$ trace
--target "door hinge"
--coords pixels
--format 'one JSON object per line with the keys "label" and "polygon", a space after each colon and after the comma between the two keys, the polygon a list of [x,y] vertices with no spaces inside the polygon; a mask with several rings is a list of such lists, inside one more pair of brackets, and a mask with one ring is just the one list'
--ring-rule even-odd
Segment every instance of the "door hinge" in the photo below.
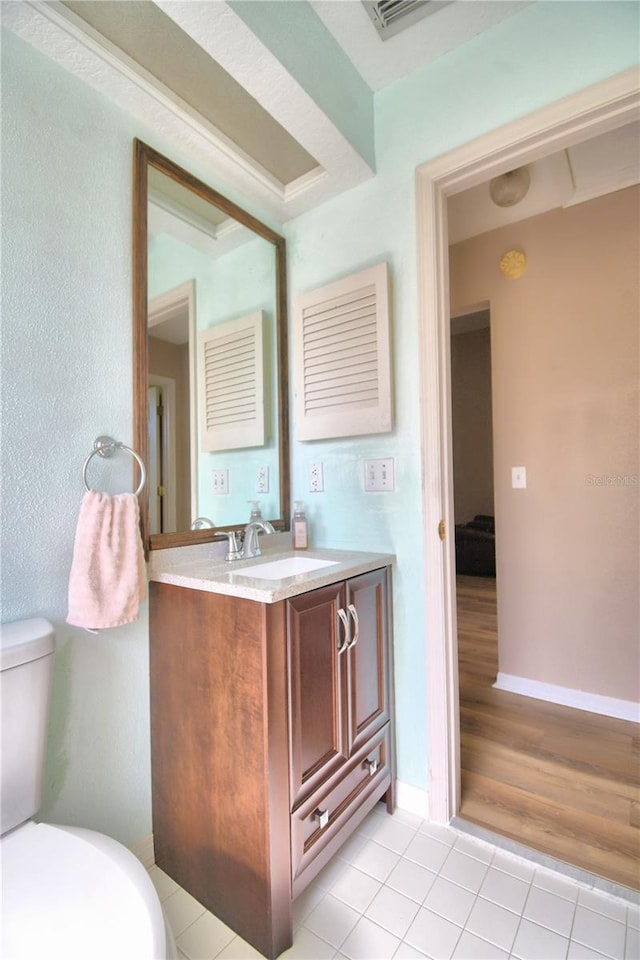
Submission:
{"label": "door hinge", "polygon": [[444,541],[446,538],[446,524],[445,520],[440,520],[438,527],[438,534],[441,541]]}
{"label": "door hinge", "polygon": [[161,497],[165,496],[165,490],[164,486],[159,485],[157,489],[157,497]]}

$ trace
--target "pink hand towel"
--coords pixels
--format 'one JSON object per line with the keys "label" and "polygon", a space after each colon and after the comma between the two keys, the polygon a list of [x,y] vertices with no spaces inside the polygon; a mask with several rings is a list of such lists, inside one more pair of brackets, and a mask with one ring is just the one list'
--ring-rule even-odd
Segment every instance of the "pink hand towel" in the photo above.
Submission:
{"label": "pink hand towel", "polygon": [[98,491],[89,491],[83,496],[76,532],[68,592],[68,623],[91,630],[123,625],[138,620],[140,604],[146,596],[146,576],[143,552],[139,528],[139,510],[137,498],[134,494],[128,493],[112,496]]}

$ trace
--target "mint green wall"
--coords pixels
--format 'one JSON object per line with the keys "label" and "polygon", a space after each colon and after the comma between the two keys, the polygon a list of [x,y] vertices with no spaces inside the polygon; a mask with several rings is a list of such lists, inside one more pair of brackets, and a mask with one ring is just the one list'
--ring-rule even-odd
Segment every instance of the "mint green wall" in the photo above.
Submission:
{"label": "mint green wall", "polygon": [[[81,468],[95,435],[105,432],[131,440],[130,252],[131,138],[138,135],[267,221],[266,217],[205,170],[190,163],[186,148],[164,144],[84,85],[9,34],[3,34],[2,220],[3,224],[2,383],[3,421],[2,620],[41,615],[51,618],[59,632],[45,814],[48,819],[101,829],[128,843],[150,831],[147,630],[146,615],[135,625],[93,636],[65,625],[67,578],[82,487]],[[386,258],[391,263],[396,427],[386,436],[293,445],[293,493],[308,503],[314,543],[396,551],[398,559],[394,589],[395,655],[400,779],[422,788],[427,786],[423,589],[416,294],[414,172],[416,165],[511,119],[628,67],[637,56],[637,5],[596,3],[534,3],[489,32],[375,97],[378,177],[287,225],[290,285],[293,295]],[[365,456],[396,457],[397,493],[364,495],[360,473]],[[317,459],[325,464],[325,494],[307,494],[307,465]],[[124,460],[104,475],[125,487],[130,474]]]}
{"label": "mint green wall", "polygon": [[[148,265],[150,299],[191,279],[195,280],[197,330],[203,330],[225,321],[239,318],[259,310],[263,311],[265,366],[265,422],[266,438],[264,446],[226,451],[200,453],[198,472],[198,515],[205,516],[221,527],[246,522],[251,510],[248,501],[258,499],[264,519],[279,517],[277,384],[277,361],[275,335],[275,250],[271,243],[258,237],[215,259],[168,235],[163,235],[150,240]],[[225,468],[229,471],[229,493],[221,495],[212,493],[211,470]],[[269,493],[260,495],[255,492],[258,469],[263,466],[269,467]]]}
{"label": "mint green wall", "polygon": [[[130,444],[132,435],[131,388],[131,143],[134,125],[106,101],[7,32],[2,34],[2,621],[39,616],[50,618],[58,634],[45,804],[41,815],[49,820],[97,828],[130,843],[150,830],[147,627],[145,610],[139,624],[93,634],[65,625],[67,585],[77,516],[83,491],[82,466],[96,436],[105,433]],[[131,467],[121,455],[103,472],[93,459],[88,477],[113,492],[130,488]]]}

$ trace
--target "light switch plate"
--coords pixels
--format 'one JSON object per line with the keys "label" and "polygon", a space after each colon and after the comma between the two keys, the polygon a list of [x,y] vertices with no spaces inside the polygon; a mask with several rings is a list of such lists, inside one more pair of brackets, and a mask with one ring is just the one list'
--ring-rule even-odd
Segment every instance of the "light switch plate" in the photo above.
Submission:
{"label": "light switch plate", "polygon": [[526,488],[527,484],[526,475],[526,468],[522,465],[517,467],[512,467],[512,488],[516,489],[519,488]]}
{"label": "light switch plate", "polygon": [[228,479],[228,468],[212,469],[212,494],[228,494],[229,490]]}
{"label": "light switch plate", "polygon": [[364,479],[364,488],[366,492],[387,492],[395,490],[395,481],[394,458],[365,460],[364,468],[365,472]]}

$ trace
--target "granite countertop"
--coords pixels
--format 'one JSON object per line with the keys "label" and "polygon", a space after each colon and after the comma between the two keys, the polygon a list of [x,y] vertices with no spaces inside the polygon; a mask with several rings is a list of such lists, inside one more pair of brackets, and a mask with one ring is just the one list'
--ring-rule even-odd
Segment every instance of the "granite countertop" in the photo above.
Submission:
{"label": "granite countertop", "polygon": [[[296,552],[290,548],[263,550],[262,556],[244,560],[228,562],[218,556],[187,555],[187,551],[192,548],[181,548],[185,551],[182,557],[176,555],[178,551],[172,551],[173,556],[164,563],[161,557],[154,558],[148,571],[150,580],[198,590],[228,595],[264,603],[272,603],[360,574],[392,564],[395,557],[391,554],[315,548]],[[311,561],[316,560],[331,561],[331,565],[279,579],[267,579],[243,573],[243,569],[277,562],[289,558],[304,558]]]}

